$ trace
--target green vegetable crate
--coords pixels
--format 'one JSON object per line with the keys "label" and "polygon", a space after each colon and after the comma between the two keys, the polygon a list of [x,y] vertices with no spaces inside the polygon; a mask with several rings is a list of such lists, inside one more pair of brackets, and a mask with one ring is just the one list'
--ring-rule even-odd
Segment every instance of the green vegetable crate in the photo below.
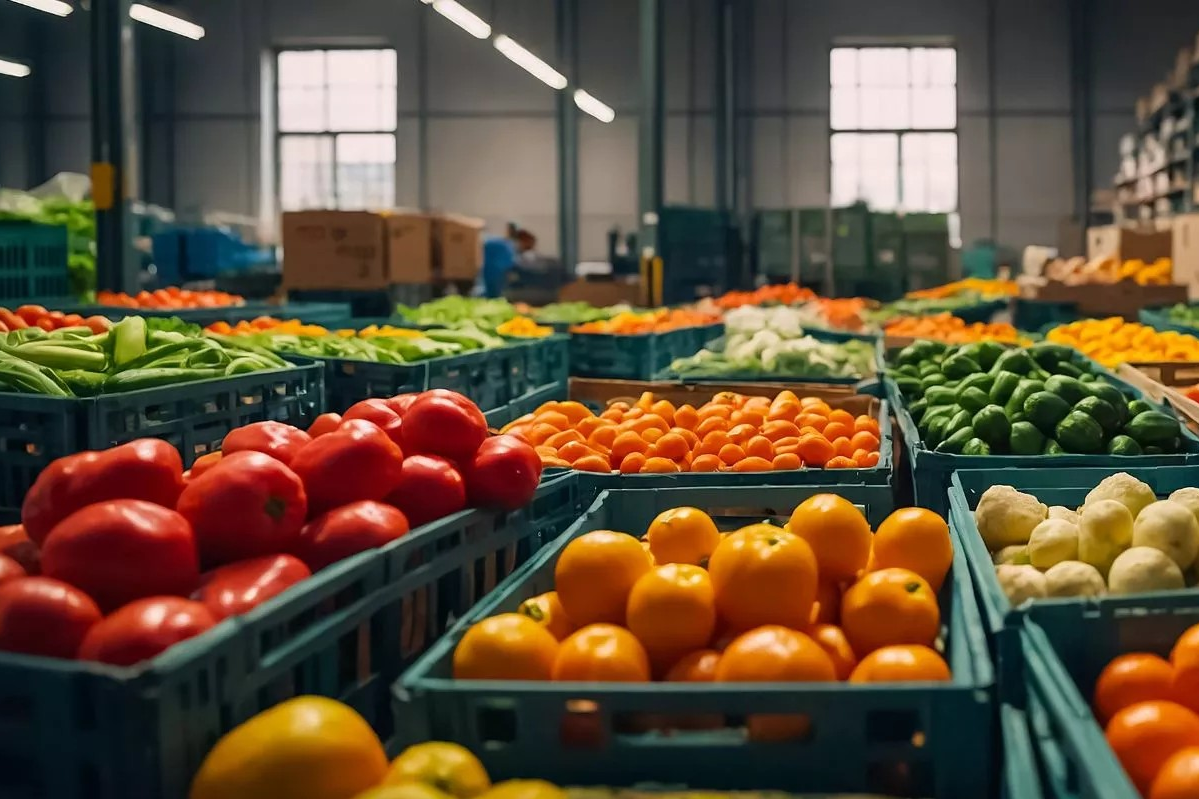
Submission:
{"label": "green vegetable crate", "polygon": [[709,341],[718,338],[723,332],[723,324],[687,328],[681,328],[665,332],[633,335],[583,333],[570,333],[570,375],[581,377],[639,380],[650,380],[656,374],[669,366],[674,359],[695,354]]}
{"label": "green vegetable crate", "polygon": [[23,222],[0,221],[0,299],[7,302],[20,301],[24,298],[60,297],[68,295],[70,290],[68,271],[68,233],[66,227]]}
{"label": "green vegetable crate", "polygon": [[0,770],[0,796],[24,799],[173,799],[186,796],[189,782],[214,742],[240,722],[295,695],[316,694],[338,698],[357,709],[385,740],[392,732],[389,686],[407,666],[490,589],[571,523],[578,512],[576,486],[571,479],[543,482],[529,507],[515,512],[467,510],[419,528],[386,547],[346,558],[259,606],[169,650],[145,664],[129,668],[0,653],[0,750],[21,767]]}
{"label": "green vegetable crate", "polygon": [[88,398],[67,398],[0,392],[0,429],[3,433],[3,446],[0,450],[0,517],[17,517],[26,492],[44,467],[57,458],[82,451],[103,449],[138,438],[159,438],[176,445],[188,466],[199,456],[217,449],[227,432],[255,421],[274,420],[306,427],[324,408],[323,368],[308,359],[296,358],[294,368],[271,370]]}
{"label": "green vegetable crate", "polygon": [[[478,755],[495,781],[534,774],[561,784],[606,785],[668,784],[709,789],[778,789],[801,793],[876,793],[953,798],[986,796],[992,783],[992,671],[964,559],[958,554],[941,596],[942,617],[948,623],[946,657],[953,674],[952,682],[910,685],[657,683],[633,684],[461,681],[452,679],[452,651],[474,622],[498,613],[515,611],[522,601],[553,588],[555,563],[568,542],[592,530],[609,529],[641,533],[661,511],[685,505],[711,509],[724,530],[787,515],[802,500],[818,492],[841,492],[842,486],[815,485],[799,487],[678,488],[652,491],[620,490],[603,492],[576,523],[501,584],[408,669],[392,688],[397,732],[389,752],[426,740],[457,741]],[[755,713],[805,715],[811,729],[802,741],[768,743],[748,740],[743,719]],[[706,731],[637,732],[638,721],[697,714],[720,715],[730,727]],[[562,729],[581,730],[580,741],[563,742]]]}
{"label": "green vegetable crate", "polygon": [[[675,380],[691,384],[742,382],[798,383],[810,384],[853,385],[874,377],[874,374],[842,376],[794,372],[732,371],[701,375],[681,374],[668,368],[656,374],[654,380]],[[830,330],[805,328],[805,334],[819,341],[838,344],[853,341],[865,342],[877,345],[880,341],[877,336]],[[884,370],[880,351],[873,368],[879,373]],[[698,349],[703,349],[717,340],[708,338]]]}

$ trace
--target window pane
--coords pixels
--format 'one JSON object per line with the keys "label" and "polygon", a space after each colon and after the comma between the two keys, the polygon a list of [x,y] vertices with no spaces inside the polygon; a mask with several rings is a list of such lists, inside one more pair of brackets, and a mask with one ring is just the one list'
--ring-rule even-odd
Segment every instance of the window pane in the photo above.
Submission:
{"label": "window pane", "polygon": [[909,70],[909,51],[905,48],[864,48],[859,51],[859,82],[864,86],[893,87],[908,86],[910,77]]}
{"label": "window pane", "polygon": [[862,199],[878,210],[889,210],[896,207],[898,200],[898,170],[897,137],[893,134],[834,134],[831,139],[832,165],[832,205],[841,207]]}
{"label": "window pane", "polygon": [[283,210],[323,209],[336,207],[333,191],[332,169],[333,163],[333,139],[327,136],[285,136],[280,139],[280,199]]}
{"label": "window pane", "polygon": [[934,88],[917,88],[912,90],[912,112],[911,127],[916,128],[939,128],[944,129],[956,127],[956,87],[950,86]]}
{"label": "window pane", "polygon": [[396,127],[396,90],[394,86],[390,87],[364,85],[330,86],[328,129],[340,131],[393,131]]}
{"label": "window pane", "polygon": [[394,205],[395,187],[396,140],[393,134],[361,135],[348,134],[337,136],[337,168],[338,206],[343,209],[384,209]]}
{"label": "window pane", "polygon": [[307,88],[323,87],[326,81],[325,64],[325,51],[284,51],[278,55],[278,81],[280,87],[294,88],[309,87]]}
{"label": "window pane", "polygon": [[308,132],[324,130],[326,125],[325,92],[324,88],[280,88],[278,97],[279,127],[280,132]]}
{"label": "window pane", "polygon": [[861,119],[859,113],[859,98],[860,90],[855,87],[834,87],[831,91],[830,124],[833,129],[857,129],[861,127]]}
{"label": "window pane", "polygon": [[836,86],[849,86],[856,85],[858,81],[858,50],[854,48],[836,48],[831,51],[830,62],[830,69],[831,85]]}
{"label": "window pane", "polygon": [[902,207],[908,211],[946,212],[954,210],[957,205],[957,135],[950,133],[933,133],[929,134],[907,134],[903,136],[901,144],[903,187]]}
{"label": "window pane", "polygon": [[928,51],[930,64],[931,85],[947,86],[956,85],[956,50],[949,48],[936,48]]}
{"label": "window pane", "polygon": [[904,88],[863,88],[860,92],[860,128],[865,129],[899,129],[909,127],[911,122],[909,89]]}

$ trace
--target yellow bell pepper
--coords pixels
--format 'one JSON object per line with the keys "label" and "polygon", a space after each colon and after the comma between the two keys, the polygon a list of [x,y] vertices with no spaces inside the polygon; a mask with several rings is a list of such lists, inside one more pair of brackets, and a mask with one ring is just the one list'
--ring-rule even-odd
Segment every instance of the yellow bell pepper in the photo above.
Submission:
{"label": "yellow bell pepper", "polygon": [[1162,332],[1141,324],[1126,322],[1118,317],[1101,320],[1083,320],[1054,328],[1045,336],[1049,341],[1072,346],[1106,367],[1113,367],[1126,362],[1167,361],[1199,361],[1199,339],[1193,336],[1172,331]]}

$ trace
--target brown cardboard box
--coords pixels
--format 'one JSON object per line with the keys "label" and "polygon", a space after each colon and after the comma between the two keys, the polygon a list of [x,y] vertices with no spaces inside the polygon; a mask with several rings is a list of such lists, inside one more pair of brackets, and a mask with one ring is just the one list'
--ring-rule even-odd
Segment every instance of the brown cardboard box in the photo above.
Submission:
{"label": "brown cardboard box", "polygon": [[1171,256],[1172,236],[1170,231],[1163,231],[1149,228],[1110,225],[1087,228],[1087,258],[1092,259],[1101,257],[1112,256],[1119,260],[1140,259],[1150,263],[1160,257],[1167,257]]}
{"label": "brown cardboard box", "polygon": [[434,273],[443,280],[458,281],[475,280],[478,276],[482,261],[481,235],[485,224],[482,220],[456,215],[442,214],[433,217],[432,228]]}
{"label": "brown cardboard box", "polygon": [[1189,298],[1193,300],[1199,299],[1199,213],[1192,213],[1173,217],[1172,235],[1173,280],[1187,287]]}
{"label": "brown cardboard box", "polygon": [[285,212],[282,220],[284,256],[283,283],[286,289],[377,289],[396,283],[427,283],[431,280],[430,220],[422,214],[404,211],[398,212],[326,211]]}
{"label": "brown cardboard box", "polygon": [[1187,288],[1180,285],[1152,285],[1142,286],[1131,280],[1125,280],[1112,284],[1092,284],[1070,285],[1057,281],[1037,279],[1021,282],[1021,297],[1040,301],[1076,304],[1079,313],[1085,317],[1120,316],[1136,322],[1138,311],[1143,308],[1175,304],[1186,300]]}
{"label": "brown cardboard box", "polygon": [[623,303],[634,305],[639,303],[641,298],[641,281],[591,280],[576,280],[562,286],[558,293],[558,301],[563,302],[587,302],[599,308]]}

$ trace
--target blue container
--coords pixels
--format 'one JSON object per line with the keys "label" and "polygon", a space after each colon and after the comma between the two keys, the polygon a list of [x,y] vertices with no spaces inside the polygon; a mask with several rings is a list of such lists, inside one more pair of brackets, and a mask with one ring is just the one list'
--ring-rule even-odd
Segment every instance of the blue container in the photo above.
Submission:
{"label": "blue container", "polygon": [[719,337],[723,331],[722,324],[692,328],[682,328],[665,332],[636,335],[570,333],[570,375],[582,377],[636,380],[650,380],[677,358],[693,355],[708,341]]}
{"label": "blue container", "polygon": [[514,513],[468,510],[417,529],[389,546],[343,560],[255,609],[132,669],[0,653],[0,749],[15,767],[0,770],[0,796],[15,799],[172,799],[185,796],[193,774],[217,738],[249,717],[299,694],[334,696],[356,708],[385,739],[391,734],[390,686],[403,669],[446,631],[448,624],[570,523],[578,511],[573,479],[544,482],[529,508]]}
{"label": "blue container", "polygon": [[66,227],[22,222],[0,221],[0,300],[24,300],[28,298],[66,297],[70,292],[68,265],[69,240]]}
{"label": "blue container", "polygon": [[[803,792],[884,791],[891,794],[962,798],[986,795],[991,783],[992,710],[988,693],[993,677],[964,560],[959,555],[941,595],[942,616],[949,624],[947,659],[954,675],[952,683],[857,686],[827,683],[751,685],[666,683],[632,684],[453,681],[451,661],[454,648],[471,624],[497,613],[513,611],[524,600],[553,588],[555,563],[568,541],[594,529],[610,529],[641,533],[659,512],[682,505],[716,508],[717,521],[727,530],[768,517],[785,517],[795,505],[816,492],[841,490],[837,485],[804,487],[698,488],[605,492],[576,523],[502,584],[416,662],[393,688],[397,731],[395,748],[430,739],[459,741],[480,756],[494,780],[534,774],[564,784],[600,785],[679,784],[710,789],[778,789]],[[752,713],[805,714],[812,730],[802,744],[750,742],[739,724]],[[664,734],[633,731],[637,720],[675,714],[720,714],[732,720],[732,729]],[[563,722],[593,731],[599,741],[564,745],[559,732]]]}
{"label": "blue container", "polygon": [[1170,307],[1161,308],[1143,309],[1138,312],[1138,318],[1141,323],[1161,331],[1172,331],[1199,337],[1199,328],[1174,321],[1169,315]]}

